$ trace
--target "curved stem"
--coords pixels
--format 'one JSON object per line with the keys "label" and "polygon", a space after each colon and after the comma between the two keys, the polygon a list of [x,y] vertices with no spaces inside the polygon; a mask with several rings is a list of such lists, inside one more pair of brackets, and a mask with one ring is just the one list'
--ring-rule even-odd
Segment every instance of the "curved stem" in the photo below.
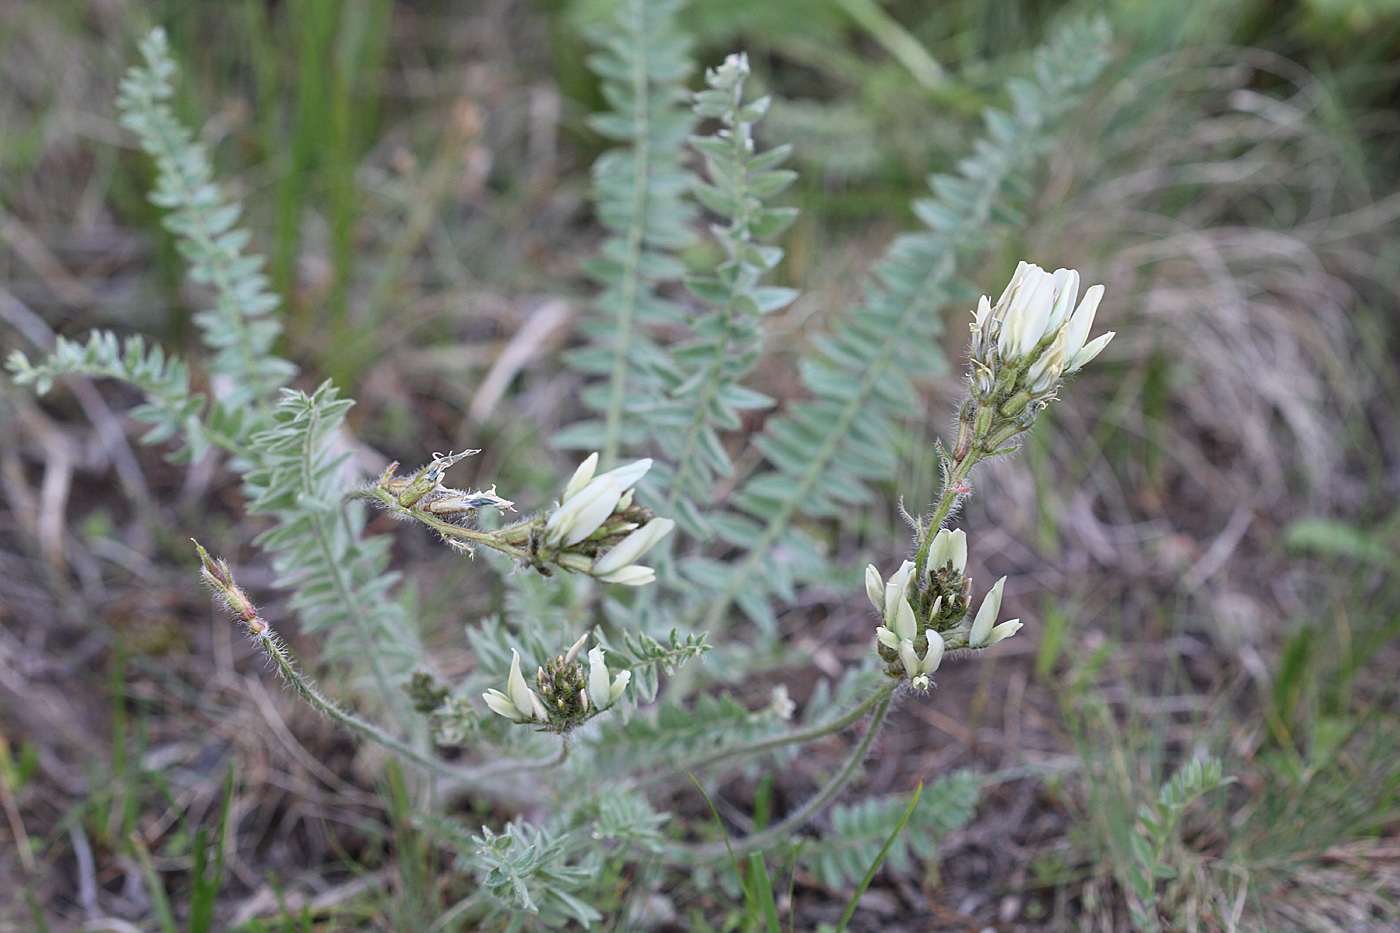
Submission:
{"label": "curved stem", "polygon": [[568,754],[568,745],[561,744],[560,751],[547,759],[527,760],[501,760],[469,768],[455,767],[431,756],[392,735],[373,723],[343,709],[319,691],[313,682],[297,669],[285,644],[269,626],[255,636],[260,647],[303,700],[332,720],[439,776],[470,784],[505,773],[553,767],[563,762]]}
{"label": "curved stem", "polygon": [[745,755],[756,754],[785,745],[808,742],[842,730],[861,718],[881,701],[889,698],[898,686],[897,682],[891,681],[883,685],[866,699],[846,713],[828,722],[720,750],[647,777],[638,782],[638,786],[650,786],[677,772],[697,770],[730,758]]}
{"label": "curved stem", "polygon": [[892,702],[892,693],[886,692],[876,706],[874,715],[865,734],[842,767],[809,801],[778,823],[765,830],[751,834],[737,841],[689,845],[672,846],[662,853],[664,857],[679,863],[691,863],[726,858],[731,852],[736,859],[764,849],[789,838],[791,834],[828,806],[839,792],[850,782],[865,759],[874,740],[882,728]]}

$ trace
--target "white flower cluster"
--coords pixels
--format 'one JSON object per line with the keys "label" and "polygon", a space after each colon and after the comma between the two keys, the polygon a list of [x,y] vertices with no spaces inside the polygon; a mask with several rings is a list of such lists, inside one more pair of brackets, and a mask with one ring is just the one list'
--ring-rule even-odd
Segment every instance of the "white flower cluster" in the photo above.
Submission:
{"label": "white flower cluster", "polygon": [[1075,309],[1080,281],[1078,271],[1063,268],[1049,274],[1036,265],[1022,261],[994,307],[987,296],[982,296],[972,324],[972,358],[978,386],[984,394],[991,392],[995,383],[992,349],[1003,363],[1014,367],[1032,358],[1044,341],[1052,341],[1031,365],[1028,378],[1030,390],[1037,395],[1050,391],[1064,375],[1073,374],[1099,354],[1115,334],[1111,331],[1085,344],[1104,290],[1102,285],[1091,286]]}
{"label": "white flower cluster", "polygon": [[[512,660],[505,693],[492,688],[483,694],[483,698],[492,711],[517,723],[548,723],[550,718],[545,705],[537,693],[528,686],[522,674],[519,654],[512,648]],[[578,697],[581,708],[591,715],[611,708],[622,696],[631,678],[631,671],[622,671],[613,678],[606,665],[603,649],[596,646],[588,652],[589,668],[587,686]],[[572,657],[582,642],[570,650],[569,661]]]}
{"label": "white flower cluster", "polygon": [[[593,536],[616,512],[624,512],[632,505],[633,487],[650,470],[652,459],[642,459],[595,476],[599,456],[594,452],[579,466],[568,483],[559,504],[546,520],[544,540],[552,548],[567,549]],[[639,586],[655,581],[655,574],[652,568],[632,563],[653,547],[674,529],[675,521],[664,518],[651,518],[595,559],[586,571],[602,582]]]}
{"label": "white flower cluster", "polygon": [[[939,618],[945,596],[937,595],[921,620],[910,598],[911,587],[922,593],[934,591],[936,573],[951,564],[960,580],[965,570],[967,557],[966,533],[961,530],[940,529],[931,541],[923,580],[914,579],[916,564],[908,559],[886,582],[872,564],[866,570],[866,592],[883,622],[875,631],[880,644],[896,652],[906,674],[915,688],[927,690],[950,642],[953,647],[985,648],[1015,634],[1021,627],[1019,620],[1012,620],[993,626],[1000,607],[1005,576],[993,586],[970,625],[965,618],[951,620],[941,632],[930,624]],[[926,647],[921,656],[915,646],[920,634],[925,635]]]}

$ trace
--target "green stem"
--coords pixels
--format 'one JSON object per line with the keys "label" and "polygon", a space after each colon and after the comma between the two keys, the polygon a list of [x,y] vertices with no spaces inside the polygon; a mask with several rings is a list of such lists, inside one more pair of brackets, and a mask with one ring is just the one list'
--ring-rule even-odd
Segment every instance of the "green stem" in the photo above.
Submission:
{"label": "green stem", "polygon": [[884,691],[865,734],[842,767],[813,798],[783,820],[763,831],[751,834],[738,841],[689,845],[672,846],[662,853],[663,857],[678,863],[693,863],[727,858],[731,852],[736,858],[760,851],[789,839],[794,832],[827,807],[841,790],[850,782],[865,759],[886,718],[892,702],[892,694]]}
{"label": "green stem", "polygon": [[737,756],[757,754],[786,745],[808,742],[842,730],[862,717],[880,702],[888,698],[898,686],[898,682],[890,681],[882,686],[870,696],[848,712],[828,722],[723,749],[647,777],[638,782],[639,786],[646,786],[657,783],[677,772],[697,770]]}
{"label": "green stem", "polygon": [[700,629],[717,630],[728,607],[747,584],[749,578],[762,561],[839,450],[852,422],[862,413],[884,367],[890,365],[913,323],[919,317],[936,312],[942,301],[942,284],[953,274],[951,259],[946,258],[932,267],[898,323],[869,364],[856,389],[829,430],[823,443],[802,476],[793,478],[792,490],[776,513],[772,515],[760,536],[751,546],[747,557],[732,572],[728,586],[712,601]]}
{"label": "green stem", "polygon": [[[648,108],[651,95],[648,83],[647,41],[633,42],[631,77],[633,105],[632,122],[633,126],[634,174],[631,199],[630,224],[626,233],[626,248],[622,264],[624,275],[614,332],[614,356],[601,457],[601,464],[611,465],[617,457],[622,429],[621,422],[626,394],[629,349],[639,295],[642,287],[640,267],[650,175],[651,145],[649,130]],[[644,15],[636,0],[628,0],[628,22],[635,25]]]}
{"label": "green stem", "polygon": [[[933,538],[942,527],[960,496],[964,495],[966,489],[965,480],[979,459],[976,451],[981,447],[975,447],[973,452],[955,464],[945,477],[942,491],[933,511],[927,520],[920,520],[918,535],[919,540],[915,560],[915,579],[923,579],[930,549]],[[974,438],[974,444],[980,443],[981,438]]]}
{"label": "green stem", "polygon": [[[310,517],[322,565],[329,569],[338,599],[348,618],[354,620],[354,634],[372,674],[380,694],[401,725],[407,725],[401,703],[397,702],[380,651],[375,650],[374,640],[366,628],[355,586],[338,560],[332,542],[332,536],[324,514],[315,514]],[[313,423],[303,435],[300,475],[303,495],[314,502],[315,440],[318,435],[317,426]],[[341,512],[331,517],[331,521],[343,520]],[[318,415],[314,410],[310,415],[316,419]]]}
{"label": "green stem", "polygon": [[280,673],[302,699],[330,719],[411,761],[433,774],[470,785],[500,774],[551,767],[561,763],[567,755],[567,745],[562,745],[559,753],[547,759],[533,760],[499,760],[486,765],[467,768],[455,767],[429,755],[385,731],[375,724],[343,709],[322,694],[313,683],[297,669],[285,644],[269,626],[255,636],[259,645]]}

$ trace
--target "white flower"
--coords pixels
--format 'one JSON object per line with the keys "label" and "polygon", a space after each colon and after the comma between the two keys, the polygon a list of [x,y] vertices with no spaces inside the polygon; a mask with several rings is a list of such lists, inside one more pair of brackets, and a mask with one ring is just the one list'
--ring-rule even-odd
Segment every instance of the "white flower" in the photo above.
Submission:
{"label": "white flower", "polygon": [[492,689],[483,694],[483,699],[493,711],[517,723],[547,720],[547,715],[540,699],[527,685],[522,675],[518,653],[512,648],[512,661],[507,684],[507,693]]}
{"label": "white flower", "polygon": [[797,704],[790,698],[788,690],[785,684],[778,684],[772,689],[770,707],[782,720],[791,720]]}
{"label": "white flower", "polygon": [[645,475],[652,463],[651,459],[643,459],[620,467],[596,477],[592,475],[597,463],[597,454],[589,457],[574,473],[558,506],[546,521],[546,542],[553,547],[571,546],[591,536],[613,513],[633,485]]}
{"label": "white flower", "polygon": [[647,552],[674,529],[675,521],[664,518],[656,518],[634,531],[596,560],[590,572],[602,582],[630,585],[641,585],[655,580],[655,573],[649,568],[632,563]]}
{"label": "white flower", "polygon": [[959,529],[951,531],[945,528],[938,531],[931,542],[927,559],[927,567],[930,574],[946,565],[951,561],[955,570],[961,575],[965,572],[967,557],[967,543],[965,530]]}
{"label": "white flower", "polygon": [[1102,285],[1091,286],[1072,314],[1081,280],[1076,270],[1060,269],[1051,274],[1031,263],[1021,262],[1002,296],[993,307],[985,296],[979,303],[972,326],[974,359],[985,363],[994,339],[1003,361],[1014,363],[1029,357],[1043,341],[1053,337],[1053,341],[1038,360],[1030,375],[1033,391],[1047,392],[1063,374],[1073,373],[1096,356],[1112,337],[1111,333],[1085,344],[1103,293]]}
{"label": "white flower", "polygon": [[865,584],[868,597],[873,607],[883,618],[884,606],[884,581],[876,567],[872,564],[867,566],[865,574]]}
{"label": "white flower", "polygon": [[588,653],[590,667],[589,672],[587,693],[594,708],[600,711],[611,708],[622,695],[631,678],[631,671],[623,671],[610,681],[610,674],[605,662],[603,649],[595,646]]}
{"label": "white flower", "polygon": [[917,632],[917,620],[912,606],[907,598],[907,593],[914,562],[906,560],[885,585],[883,616],[885,625],[900,639],[912,639]]}
{"label": "white flower", "polygon": [[989,591],[977,613],[968,636],[968,647],[973,648],[985,648],[1016,633],[1022,627],[1018,619],[992,626],[1000,607],[1005,579],[1003,576]]}
{"label": "white flower", "polygon": [[925,691],[931,684],[930,676],[939,668],[945,649],[945,645],[941,635],[933,631],[927,632],[928,646],[923,658],[918,657],[912,640],[908,639],[901,641],[898,648],[900,657],[906,672],[910,676],[912,686]]}

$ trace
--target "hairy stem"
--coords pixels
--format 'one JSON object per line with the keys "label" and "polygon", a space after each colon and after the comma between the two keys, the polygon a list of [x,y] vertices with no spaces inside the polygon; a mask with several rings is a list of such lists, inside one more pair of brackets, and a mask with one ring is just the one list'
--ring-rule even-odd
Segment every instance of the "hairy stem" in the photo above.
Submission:
{"label": "hairy stem", "polygon": [[694,771],[737,756],[757,754],[787,745],[808,742],[842,730],[857,721],[883,700],[887,700],[899,684],[891,680],[849,711],[828,722],[818,724],[805,728],[723,749],[682,764],[675,765],[639,781],[639,786],[646,786],[657,783],[675,773]]}
{"label": "hairy stem", "polygon": [[865,734],[839,771],[806,803],[781,821],[762,831],[751,834],[737,841],[673,846],[662,852],[663,857],[680,864],[719,860],[728,857],[731,852],[735,858],[766,849],[789,838],[794,832],[827,807],[856,774],[884,723],[892,702],[892,692],[884,690],[875,707],[875,711]]}
{"label": "hairy stem", "polygon": [[824,442],[805,473],[793,481],[792,490],[779,510],[771,517],[757,541],[752,544],[746,559],[735,568],[725,589],[710,603],[701,628],[711,630],[718,629],[729,606],[742,590],[772,545],[780,536],[807,495],[816,485],[830,462],[837,454],[852,422],[862,413],[870,395],[874,392],[878,377],[883,368],[891,364],[910,327],[918,317],[936,312],[943,299],[943,284],[952,273],[951,260],[945,260],[930,269],[917,293],[918,300],[911,301],[896,328],[886,339],[879,352],[871,361],[857,388],[828,432]]}

